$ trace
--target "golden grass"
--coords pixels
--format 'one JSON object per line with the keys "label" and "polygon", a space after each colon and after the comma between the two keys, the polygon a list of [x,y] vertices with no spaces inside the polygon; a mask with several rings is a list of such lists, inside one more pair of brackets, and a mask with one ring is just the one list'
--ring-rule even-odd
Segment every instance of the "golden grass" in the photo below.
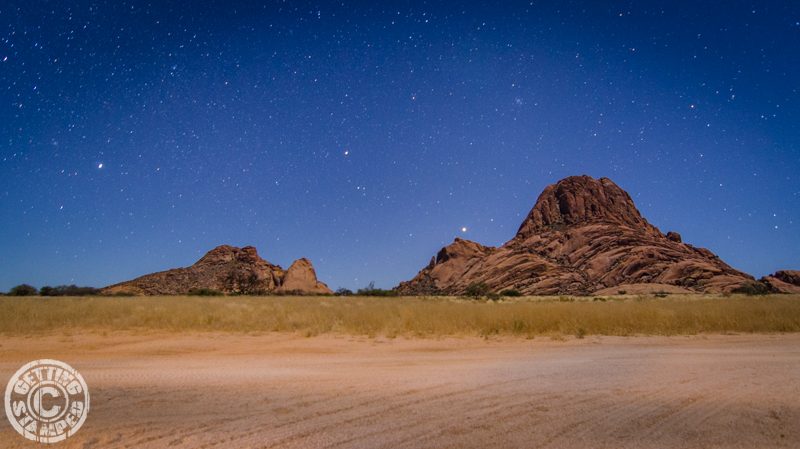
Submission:
{"label": "golden grass", "polygon": [[755,333],[800,332],[800,295],[774,295],[761,297],[696,295],[672,295],[664,299],[651,296],[594,298],[553,297],[516,299],[497,302],[478,301],[455,298],[295,297],[146,297],[0,298],[0,335],[32,335],[56,332],[74,333],[116,331],[225,332],[295,332],[310,336],[329,333],[377,336],[477,336],[506,335],[530,337],[542,335],[673,335],[707,333]]}

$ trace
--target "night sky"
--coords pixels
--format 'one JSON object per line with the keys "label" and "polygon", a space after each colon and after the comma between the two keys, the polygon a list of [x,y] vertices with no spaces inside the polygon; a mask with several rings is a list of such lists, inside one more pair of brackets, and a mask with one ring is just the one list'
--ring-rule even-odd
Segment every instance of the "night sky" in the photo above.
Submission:
{"label": "night sky", "polygon": [[296,257],[310,257],[321,280],[333,287],[359,288],[372,281],[385,289],[413,276],[439,248],[458,236],[494,246],[510,239],[544,187],[568,175],[607,176],[629,192],[645,217],[663,231],[678,230],[686,242],[709,248],[734,267],[758,276],[783,268],[800,268],[800,3],[793,1],[486,2],[481,3],[387,2],[83,2],[3,1],[0,13],[0,290],[20,283],[105,285],[159,270],[189,265],[217,244],[254,245],[266,260],[287,267]]}

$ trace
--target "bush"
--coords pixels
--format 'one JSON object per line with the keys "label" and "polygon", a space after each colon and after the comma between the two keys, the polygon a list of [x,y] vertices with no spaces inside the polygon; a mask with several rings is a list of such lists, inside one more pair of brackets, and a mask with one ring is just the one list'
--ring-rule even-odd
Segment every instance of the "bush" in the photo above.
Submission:
{"label": "bush", "polygon": [[387,290],[374,287],[374,282],[370,282],[365,288],[358,289],[356,294],[362,296],[378,296],[385,297],[394,296],[398,296],[398,292],[394,290]]}
{"label": "bush", "polygon": [[521,292],[515,289],[505,289],[507,290],[503,290],[500,294],[501,296],[512,297],[518,297],[523,296]]}
{"label": "bush", "polygon": [[476,282],[469,285],[465,291],[465,295],[472,298],[477,299],[487,296],[490,292],[489,287],[485,283],[481,282]]}
{"label": "bush", "polygon": [[742,285],[732,290],[732,293],[737,293],[749,295],[765,295],[770,293],[770,289],[768,285],[764,283],[760,282],[749,282]]}
{"label": "bush", "polygon": [[213,289],[207,288],[193,288],[188,291],[188,296],[223,296],[223,293]]}
{"label": "bush", "polygon": [[131,291],[118,291],[113,293],[109,296],[118,297],[131,297],[138,296],[137,294]]}
{"label": "bush", "polygon": [[38,290],[34,287],[30,285],[26,284],[22,284],[14,287],[8,292],[8,296],[34,296],[38,294]]}
{"label": "bush", "polygon": [[83,296],[96,295],[100,293],[100,290],[92,287],[79,287],[73,284],[71,285],[62,285],[54,287],[49,286],[45,286],[40,289],[39,294],[42,296]]}
{"label": "bush", "polygon": [[297,289],[292,290],[276,291],[272,291],[260,290],[256,292],[247,293],[247,295],[256,296],[315,296],[315,294],[307,292],[303,290]]}
{"label": "bush", "polygon": [[340,288],[336,290],[335,295],[338,296],[351,296],[353,295],[353,291],[349,289],[345,288]]}

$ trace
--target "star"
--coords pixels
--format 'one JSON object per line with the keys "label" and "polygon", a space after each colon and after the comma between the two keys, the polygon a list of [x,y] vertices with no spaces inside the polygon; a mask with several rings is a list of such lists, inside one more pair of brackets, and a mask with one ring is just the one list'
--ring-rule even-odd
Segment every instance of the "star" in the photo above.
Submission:
{"label": "star", "polygon": [[462,233],[466,233],[468,229],[467,227],[461,227],[461,231]]}
{"label": "star", "polygon": [[103,163],[99,163],[97,166],[98,169],[102,169],[104,165]]}

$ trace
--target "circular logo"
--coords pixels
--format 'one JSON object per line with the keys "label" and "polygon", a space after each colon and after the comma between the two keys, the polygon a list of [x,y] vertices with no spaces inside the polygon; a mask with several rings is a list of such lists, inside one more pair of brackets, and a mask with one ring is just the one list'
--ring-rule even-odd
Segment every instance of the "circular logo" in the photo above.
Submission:
{"label": "circular logo", "polygon": [[6,389],[4,403],[7,417],[15,430],[28,439],[43,443],[57,443],[75,434],[83,424],[88,413],[90,400],[87,386],[83,378],[75,369],[63,362],[49,359],[32,361],[19,369],[11,378]]}

